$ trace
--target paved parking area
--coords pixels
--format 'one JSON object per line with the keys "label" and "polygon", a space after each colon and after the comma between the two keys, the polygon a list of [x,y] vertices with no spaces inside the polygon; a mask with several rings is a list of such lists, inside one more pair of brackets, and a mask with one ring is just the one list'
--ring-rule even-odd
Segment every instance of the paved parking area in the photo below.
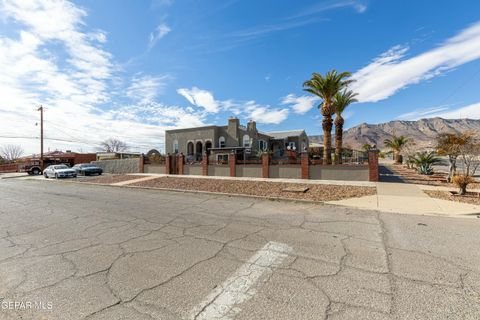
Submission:
{"label": "paved parking area", "polygon": [[0,181],[0,319],[357,319],[480,319],[480,238],[478,234],[480,220],[384,213],[329,206],[290,203],[219,196],[64,183],[48,183],[38,180],[5,179]]}

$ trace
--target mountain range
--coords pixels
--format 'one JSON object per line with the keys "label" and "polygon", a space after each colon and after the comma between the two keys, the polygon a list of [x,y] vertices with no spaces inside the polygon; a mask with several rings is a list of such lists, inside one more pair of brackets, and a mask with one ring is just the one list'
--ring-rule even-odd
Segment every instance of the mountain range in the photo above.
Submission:
{"label": "mountain range", "polygon": [[[434,148],[436,141],[436,137],[441,133],[457,133],[471,131],[480,133],[480,120],[470,119],[446,119],[438,118],[430,118],[413,121],[396,120],[378,124],[371,124],[363,123],[344,131],[343,142],[343,146],[355,149],[361,149],[364,144],[376,145],[380,149],[384,149],[384,139],[390,139],[394,135],[398,136],[403,135],[413,140],[419,149],[423,149]],[[323,144],[323,135],[309,136],[310,143],[316,143]],[[331,141],[334,143],[334,136]]]}

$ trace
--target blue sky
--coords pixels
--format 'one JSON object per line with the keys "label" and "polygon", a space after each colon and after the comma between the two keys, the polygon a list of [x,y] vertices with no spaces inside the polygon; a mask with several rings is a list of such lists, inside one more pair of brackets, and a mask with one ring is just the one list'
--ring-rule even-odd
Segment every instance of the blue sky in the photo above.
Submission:
{"label": "blue sky", "polygon": [[45,105],[46,149],[93,150],[101,140],[114,136],[126,141],[134,151],[145,151],[151,148],[163,149],[164,129],[226,123],[228,116],[237,115],[243,123],[253,118],[263,131],[305,128],[308,134],[321,134],[318,100],[302,91],[302,84],[314,71],[324,73],[331,69],[352,72],[356,81],[351,88],[359,93],[360,102],[350,106],[346,113],[346,128],[363,122],[376,123],[397,119],[413,120],[424,117],[480,118],[480,16],[480,1],[408,1],[352,0],[306,1],[268,0],[183,1],[177,0],[128,1],[18,1],[0,0],[0,144],[22,144],[27,153],[38,152],[38,115],[35,105]]}

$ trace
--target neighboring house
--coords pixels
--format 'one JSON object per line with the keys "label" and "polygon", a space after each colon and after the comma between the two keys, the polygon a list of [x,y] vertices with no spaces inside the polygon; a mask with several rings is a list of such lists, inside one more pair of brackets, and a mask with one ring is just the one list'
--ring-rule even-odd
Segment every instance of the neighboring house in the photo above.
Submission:
{"label": "neighboring house", "polygon": [[255,121],[249,121],[246,127],[241,125],[238,118],[229,118],[227,126],[209,126],[185,129],[167,130],[165,134],[165,143],[166,153],[170,154],[183,153],[186,157],[186,161],[200,161],[204,153],[209,154],[212,160],[221,161],[226,161],[229,153],[235,152],[241,160],[256,157],[259,151],[271,151],[274,157],[278,158],[286,156],[286,149],[296,150],[299,152],[308,148],[308,137],[304,130],[300,130],[276,132],[262,132],[257,130]]}
{"label": "neighboring house", "polygon": [[[81,153],[71,152],[69,149],[65,152],[57,150],[50,152],[45,152],[43,155],[44,162],[44,166],[47,166],[51,164],[61,164],[59,163],[67,164],[71,166],[82,163],[89,163],[96,160],[96,153]],[[33,154],[33,155],[20,158],[17,162],[26,163],[40,163],[40,154]]]}
{"label": "neighboring house", "polygon": [[115,160],[122,159],[135,158],[139,158],[141,155],[141,153],[127,152],[97,152],[96,156],[96,160],[98,161],[103,160]]}

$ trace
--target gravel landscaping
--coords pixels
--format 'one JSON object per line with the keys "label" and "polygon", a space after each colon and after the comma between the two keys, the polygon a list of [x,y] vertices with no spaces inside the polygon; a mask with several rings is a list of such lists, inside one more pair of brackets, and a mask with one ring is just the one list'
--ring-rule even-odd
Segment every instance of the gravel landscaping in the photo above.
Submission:
{"label": "gravel landscaping", "polygon": [[453,201],[467,203],[476,205],[480,205],[480,198],[476,192],[474,193],[469,193],[468,192],[466,196],[457,196],[453,195],[448,191],[427,190],[423,191],[429,195],[429,196],[434,198]]}
{"label": "gravel landscaping", "polygon": [[[372,187],[347,186],[339,185],[320,185],[289,183],[255,181],[233,180],[225,180],[201,178],[160,177],[156,179],[130,184],[130,186],[171,189],[197,191],[202,191],[260,196],[284,199],[292,199],[318,201],[327,201],[372,195],[376,194],[376,188]],[[301,188],[309,188],[305,193],[301,192],[283,191],[286,189],[298,189]]]}
{"label": "gravel landscaping", "polygon": [[76,181],[81,182],[96,183],[101,184],[111,184],[136,179],[143,178],[146,176],[138,175],[109,175],[107,176],[99,176],[94,178],[80,179]]}
{"label": "gravel landscaping", "polygon": [[437,173],[433,175],[423,175],[419,174],[417,170],[415,169],[408,168],[402,165],[392,165],[387,167],[397,174],[400,175],[403,180],[408,183],[416,184],[429,185],[442,186],[446,186],[451,185],[446,180],[446,174],[441,173]]}

